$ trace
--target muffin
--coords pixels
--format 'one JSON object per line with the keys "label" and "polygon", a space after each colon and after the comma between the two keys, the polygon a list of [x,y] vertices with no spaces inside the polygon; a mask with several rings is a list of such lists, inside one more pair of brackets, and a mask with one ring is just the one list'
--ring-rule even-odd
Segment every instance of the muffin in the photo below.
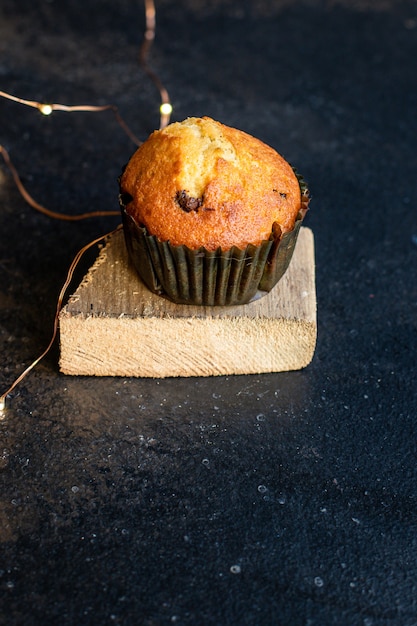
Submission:
{"label": "muffin", "polygon": [[131,258],[140,276],[151,291],[165,296],[178,303],[209,305],[243,304],[271,289],[287,269],[301,222],[308,208],[308,192],[301,179],[283,157],[263,142],[242,131],[224,125],[207,117],[172,123],[162,130],[155,131],[134,153],[119,179],[121,205],[126,243]]}

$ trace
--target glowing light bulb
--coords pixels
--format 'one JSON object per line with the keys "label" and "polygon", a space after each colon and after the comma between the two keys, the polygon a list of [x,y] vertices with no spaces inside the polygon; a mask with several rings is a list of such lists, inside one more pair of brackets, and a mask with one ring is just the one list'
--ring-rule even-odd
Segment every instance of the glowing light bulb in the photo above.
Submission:
{"label": "glowing light bulb", "polygon": [[50,115],[53,111],[53,109],[51,105],[49,104],[41,104],[39,107],[40,112],[44,115],[46,116]]}
{"label": "glowing light bulb", "polygon": [[172,105],[169,103],[162,103],[160,107],[160,113],[163,115],[170,115],[172,112]]}

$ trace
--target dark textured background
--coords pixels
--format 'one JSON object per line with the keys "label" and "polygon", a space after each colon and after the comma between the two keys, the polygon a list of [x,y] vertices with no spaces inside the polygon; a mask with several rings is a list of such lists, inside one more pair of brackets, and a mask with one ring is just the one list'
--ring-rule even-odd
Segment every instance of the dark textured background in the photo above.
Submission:
{"label": "dark textured background", "polygon": [[[313,362],[304,371],[254,376],[167,380],[72,378],[58,374],[58,347],[13,392],[6,417],[0,424],[0,623],[7,625],[192,625],[409,626],[417,624],[417,400],[416,396],[417,204],[417,4],[415,0],[306,0],[258,1],[162,0],[157,3],[157,36],[150,60],[171,94],[175,119],[206,114],[258,136],[281,152],[308,179],[313,197],[306,224],[315,234],[318,311],[318,344]],[[144,28],[143,3],[123,0],[80,1],[0,0],[0,88],[27,99],[78,104],[116,104],[131,127],[143,140],[158,124],[159,94],[137,65],[137,55]],[[120,220],[108,217],[74,224],[51,220],[30,210],[18,193],[5,166],[0,165],[0,292],[1,384],[3,391],[48,343],[57,296],[73,254],[91,239],[112,229]],[[47,118],[22,105],[0,99],[0,137],[34,197],[52,209],[74,212],[117,208],[117,176],[134,149],[110,114],[55,114]],[[79,280],[95,255],[87,256],[77,274]]]}

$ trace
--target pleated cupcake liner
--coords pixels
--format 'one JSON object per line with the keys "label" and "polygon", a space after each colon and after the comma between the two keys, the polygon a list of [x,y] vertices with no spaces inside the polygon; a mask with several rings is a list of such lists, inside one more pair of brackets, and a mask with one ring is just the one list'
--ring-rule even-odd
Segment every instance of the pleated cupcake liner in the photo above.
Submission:
{"label": "pleated cupcake liner", "polygon": [[168,241],[162,241],[147,232],[146,228],[137,222],[126,211],[121,194],[120,201],[126,244],[129,256],[140,277],[149,289],[154,293],[167,298],[176,303],[207,306],[228,306],[245,304],[266,294],[276,285],[289,266],[302,222],[308,209],[309,197],[307,188],[303,179],[297,173],[302,194],[302,204],[293,229],[289,232],[282,234],[279,229],[274,228],[269,239],[257,246],[250,244],[244,249],[233,247],[226,251],[219,248],[213,252],[202,247],[194,250],[183,245],[175,246]]}

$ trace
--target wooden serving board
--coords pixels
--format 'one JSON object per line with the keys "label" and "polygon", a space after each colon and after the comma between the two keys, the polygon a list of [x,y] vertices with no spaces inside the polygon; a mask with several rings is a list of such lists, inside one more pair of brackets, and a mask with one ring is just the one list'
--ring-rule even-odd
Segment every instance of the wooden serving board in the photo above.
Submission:
{"label": "wooden serving board", "polygon": [[95,262],[60,314],[60,368],[63,373],[72,375],[123,376],[149,377],[196,376],[265,373],[301,369],[310,363],[314,353],[317,332],[314,251],[313,232],[308,228],[302,226],[289,268],[277,285],[269,294],[249,304],[229,307],[177,305],[150,292],[140,279],[129,261],[122,231],[117,232],[107,240]]}

